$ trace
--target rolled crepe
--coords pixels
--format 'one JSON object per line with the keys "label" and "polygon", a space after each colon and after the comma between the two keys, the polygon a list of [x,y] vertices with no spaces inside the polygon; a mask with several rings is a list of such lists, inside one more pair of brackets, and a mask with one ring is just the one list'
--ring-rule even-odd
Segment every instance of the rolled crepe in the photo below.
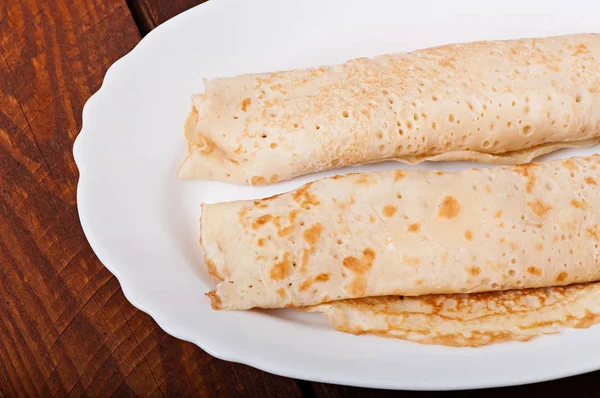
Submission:
{"label": "rolled crepe", "polygon": [[590,157],[449,173],[426,171],[393,171],[339,176],[310,183],[294,191],[261,200],[206,204],[202,205],[201,240],[209,273],[222,280],[209,295],[214,309],[238,309],[304,306],[342,299],[389,295],[411,296],[446,293],[464,293],[542,287],[600,280],[600,214],[595,205],[600,202],[598,154]]}
{"label": "rolled crepe", "polygon": [[388,160],[395,160],[412,164],[427,160],[467,160],[499,164],[525,163],[540,155],[565,147],[587,146],[597,143],[600,136],[600,35],[581,34],[548,38],[484,42],[450,45],[407,53],[357,59],[337,66],[213,79],[205,82],[205,93],[193,97],[191,112],[186,123],[185,135],[189,143],[189,155],[181,167],[178,177],[186,179],[212,179],[234,183],[262,185],[325,169]]}
{"label": "rolled crepe", "polygon": [[558,333],[561,327],[586,328],[600,322],[600,282],[559,287],[468,294],[434,295],[415,297],[402,297],[394,296],[344,300],[303,308],[306,312],[322,312],[336,330],[354,334],[366,333],[402,339],[420,343],[463,347],[468,346],[474,347],[505,341],[526,341],[537,336]]}

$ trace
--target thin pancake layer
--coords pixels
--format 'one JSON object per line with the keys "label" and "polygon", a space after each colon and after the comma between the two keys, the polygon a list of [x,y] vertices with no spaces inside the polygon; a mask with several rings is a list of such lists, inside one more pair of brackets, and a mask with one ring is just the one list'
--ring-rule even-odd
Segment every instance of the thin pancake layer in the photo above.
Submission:
{"label": "thin pancake layer", "polygon": [[213,307],[219,309],[267,308],[311,305],[341,299],[391,295],[417,296],[427,294],[476,292],[560,285],[600,280],[600,213],[595,205],[600,202],[600,155],[590,157],[515,166],[447,173],[428,171],[393,171],[339,176],[310,183],[294,191],[262,200],[233,202],[202,205],[201,239],[209,272],[222,280],[210,295]]}
{"label": "thin pancake layer", "polygon": [[414,164],[426,160],[469,160],[502,164],[527,162],[543,153],[563,147],[596,144],[600,135],[600,34],[562,36],[551,38],[485,42],[450,45],[401,54],[358,59],[337,66],[215,79],[206,82],[206,93],[194,97],[192,110],[186,124],[186,137],[189,142],[189,155],[180,170],[179,178],[201,178],[256,185],[271,183],[307,173],[347,165],[368,163],[391,159]]}
{"label": "thin pancake layer", "polygon": [[368,333],[408,340],[420,343],[463,347],[468,346],[475,347],[509,340],[526,341],[536,336],[557,333],[561,327],[586,328],[600,321],[600,282],[559,287],[467,294],[433,295],[414,297],[404,297],[394,296],[344,300],[303,308],[306,312],[322,312],[336,330],[354,334]]}

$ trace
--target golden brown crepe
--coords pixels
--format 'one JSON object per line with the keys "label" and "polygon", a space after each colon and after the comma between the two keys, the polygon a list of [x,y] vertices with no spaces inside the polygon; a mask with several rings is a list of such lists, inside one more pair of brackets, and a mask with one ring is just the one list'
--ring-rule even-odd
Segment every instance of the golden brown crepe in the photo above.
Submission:
{"label": "golden brown crepe", "polygon": [[354,334],[369,333],[421,343],[463,347],[468,346],[472,347],[513,340],[526,341],[537,336],[557,333],[561,327],[586,328],[600,322],[600,282],[557,287],[466,294],[432,295],[413,297],[389,296],[335,301],[301,309],[308,312],[322,312],[336,330]]}
{"label": "golden brown crepe", "polygon": [[334,300],[389,295],[415,296],[428,294],[465,293],[552,286],[600,280],[600,213],[596,208],[600,195],[598,188],[600,155],[533,164],[448,173],[428,171],[393,171],[339,176],[310,183],[294,191],[262,200],[206,204],[202,207],[201,240],[209,272],[221,280],[210,296],[214,308],[235,310],[256,307],[270,308],[313,305]]}
{"label": "golden brown crepe", "polygon": [[352,60],[340,65],[310,69],[238,76],[207,81],[205,93],[193,97],[192,109],[186,124],[185,135],[189,143],[189,155],[180,169],[179,177],[187,179],[212,179],[234,183],[260,185],[288,179],[302,174],[348,165],[368,163],[391,159],[413,164],[426,160],[469,160],[499,164],[525,163],[538,156],[561,148],[592,145],[598,142],[600,135],[600,34],[580,34],[548,38],[454,44],[407,53]]}

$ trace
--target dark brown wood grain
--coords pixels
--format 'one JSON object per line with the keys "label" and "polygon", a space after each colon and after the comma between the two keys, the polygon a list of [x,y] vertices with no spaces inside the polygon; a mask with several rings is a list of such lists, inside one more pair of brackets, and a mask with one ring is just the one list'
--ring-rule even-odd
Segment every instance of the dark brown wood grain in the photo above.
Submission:
{"label": "dark brown wood grain", "polygon": [[89,246],[80,227],[76,205],[77,170],[72,157],[72,144],[81,127],[81,114],[84,103],[100,86],[107,68],[136,45],[140,35],[125,0],[0,0],[0,396],[190,396],[280,396],[299,397],[299,386],[292,380],[267,374],[251,368],[214,359],[195,346],[169,336],[160,329],[149,316],[132,307],[125,298],[116,279],[103,267]]}

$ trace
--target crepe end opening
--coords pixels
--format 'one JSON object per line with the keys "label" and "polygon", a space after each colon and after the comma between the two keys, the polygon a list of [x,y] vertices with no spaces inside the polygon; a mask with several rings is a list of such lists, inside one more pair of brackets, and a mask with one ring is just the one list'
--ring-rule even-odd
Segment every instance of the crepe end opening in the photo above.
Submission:
{"label": "crepe end opening", "polygon": [[214,144],[206,137],[197,131],[197,126],[199,119],[199,113],[193,103],[184,124],[184,137],[188,144],[188,154],[185,159],[181,164],[179,168],[177,178],[180,179],[191,179],[210,178],[210,172],[205,177],[205,173],[202,167],[198,167],[198,160],[195,158],[200,155],[205,156],[210,156],[213,150]]}
{"label": "crepe end opening", "polygon": [[235,184],[246,185],[250,184],[250,177],[245,174],[244,168],[240,168],[240,160],[235,159],[234,154],[221,147],[205,132],[198,130],[198,124],[200,120],[200,116],[196,106],[193,103],[191,109],[186,119],[184,127],[184,136],[188,143],[188,152],[187,156],[180,166],[178,171],[177,178],[181,180],[213,180],[226,182]]}
{"label": "crepe end opening", "polygon": [[205,294],[210,298],[211,302],[211,306],[213,310],[223,310],[224,308],[222,304],[221,300],[217,295],[216,291],[214,290],[213,290]]}
{"label": "crepe end opening", "polygon": [[228,157],[224,151],[207,138],[199,135],[198,139],[202,143],[189,142],[188,147],[188,155],[180,166],[178,173],[178,179],[185,180],[216,180],[231,183],[244,184],[248,184],[244,171],[239,166],[239,162]]}

